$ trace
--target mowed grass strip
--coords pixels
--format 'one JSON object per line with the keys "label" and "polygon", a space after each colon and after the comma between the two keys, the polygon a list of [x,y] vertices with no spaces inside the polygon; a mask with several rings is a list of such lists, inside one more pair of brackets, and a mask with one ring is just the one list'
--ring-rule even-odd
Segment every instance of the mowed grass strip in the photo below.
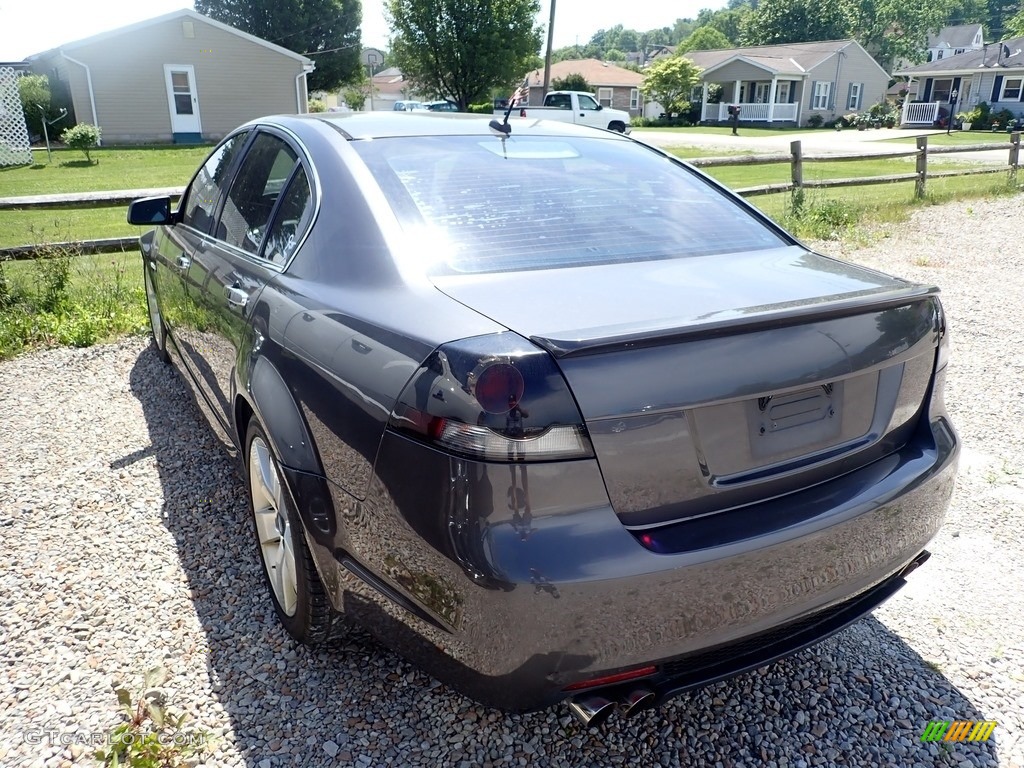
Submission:
{"label": "mowed grass strip", "polygon": [[[803,178],[808,181],[879,176],[915,172],[916,158],[884,158],[837,162],[803,160]],[[767,165],[739,166],[726,166],[701,169],[732,189],[787,182],[791,179],[791,165],[787,162]],[[970,169],[965,163],[931,158],[928,164],[929,172]],[[667,150],[683,159],[688,159],[686,155],[675,149]]]}
{"label": "mowed grass strip", "polygon": [[[993,144],[995,149],[1005,146],[1008,152],[1010,143],[1010,134],[1004,132],[978,131],[956,131],[949,134],[943,133],[928,134],[928,140],[929,146],[950,146],[984,144]],[[894,143],[916,145],[916,135],[883,139],[887,143]]]}
{"label": "mowed grass strip", "polygon": [[[707,126],[667,127],[644,127],[633,130],[641,138],[643,133],[649,131],[663,133],[696,134],[732,135],[732,127],[728,125],[721,126],[717,125]],[[798,138],[800,134],[807,134],[815,131],[804,127],[769,128],[763,127],[746,127],[741,123],[738,129],[738,133],[740,137],[763,136],[777,136],[783,133],[791,134],[794,139]]]}
{"label": "mowed grass strip", "polygon": [[48,163],[45,149],[33,149],[34,164],[27,166],[0,169],[0,197],[10,197],[77,192],[184,186],[209,152],[210,146],[177,146],[173,147],[127,147],[101,148],[91,151],[94,163],[87,163],[82,152],[68,149],[52,150],[52,160]]}
{"label": "mowed grass strip", "polygon": [[127,206],[120,205],[109,207],[9,210],[0,211],[0,248],[48,243],[71,242],[94,239],[138,236],[146,229],[127,224]]}

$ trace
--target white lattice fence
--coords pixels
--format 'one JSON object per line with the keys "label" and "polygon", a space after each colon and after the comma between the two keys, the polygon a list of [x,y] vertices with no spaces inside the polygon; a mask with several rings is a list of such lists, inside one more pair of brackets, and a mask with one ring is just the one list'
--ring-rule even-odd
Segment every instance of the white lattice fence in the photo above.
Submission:
{"label": "white lattice fence", "polygon": [[0,67],[0,167],[32,163],[29,136],[18,92],[17,80],[19,76],[14,68],[8,67]]}

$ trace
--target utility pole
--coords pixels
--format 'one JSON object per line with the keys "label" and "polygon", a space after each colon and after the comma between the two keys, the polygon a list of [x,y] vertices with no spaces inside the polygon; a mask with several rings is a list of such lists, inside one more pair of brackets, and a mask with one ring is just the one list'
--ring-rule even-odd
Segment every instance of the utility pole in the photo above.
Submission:
{"label": "utility pole", "polygon": [[550,81],[550,75],[553,40],[553,29],[555,17],[556,0],[551,0],[551,5],[548,30],[543,89],[544,97],[548,93]]}

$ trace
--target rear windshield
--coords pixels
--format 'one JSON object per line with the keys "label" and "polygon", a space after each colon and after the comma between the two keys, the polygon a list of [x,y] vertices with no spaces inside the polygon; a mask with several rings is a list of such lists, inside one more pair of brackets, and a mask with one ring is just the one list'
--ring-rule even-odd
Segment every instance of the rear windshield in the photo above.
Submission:
{"label": "rear windshield", "polygon": [[353,142],[407,231],[413,235],[431,274],[497,272],[676,258],[773,248],[791,244],[696,174],[637,144],[597,136],[593,138],[516,136],[506,139],[476,136],[393,138]]}

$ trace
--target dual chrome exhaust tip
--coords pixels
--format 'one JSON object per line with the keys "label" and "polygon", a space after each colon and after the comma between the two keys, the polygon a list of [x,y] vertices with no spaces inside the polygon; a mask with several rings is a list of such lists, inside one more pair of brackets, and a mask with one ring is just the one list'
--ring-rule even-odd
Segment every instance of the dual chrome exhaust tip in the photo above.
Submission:
{"label": "dual chrome exhaust tip", "polygon": [[635,687],[614,701],[599,694],[594,694],[579,696],[572,699],[569,704],[569,708],[573,715],[586,727],[597,727],[604,723],[616,709],[621,708],[624,717],[630,718],[639,712],[653,707],[657,697],[654,691],[645,687]]}

